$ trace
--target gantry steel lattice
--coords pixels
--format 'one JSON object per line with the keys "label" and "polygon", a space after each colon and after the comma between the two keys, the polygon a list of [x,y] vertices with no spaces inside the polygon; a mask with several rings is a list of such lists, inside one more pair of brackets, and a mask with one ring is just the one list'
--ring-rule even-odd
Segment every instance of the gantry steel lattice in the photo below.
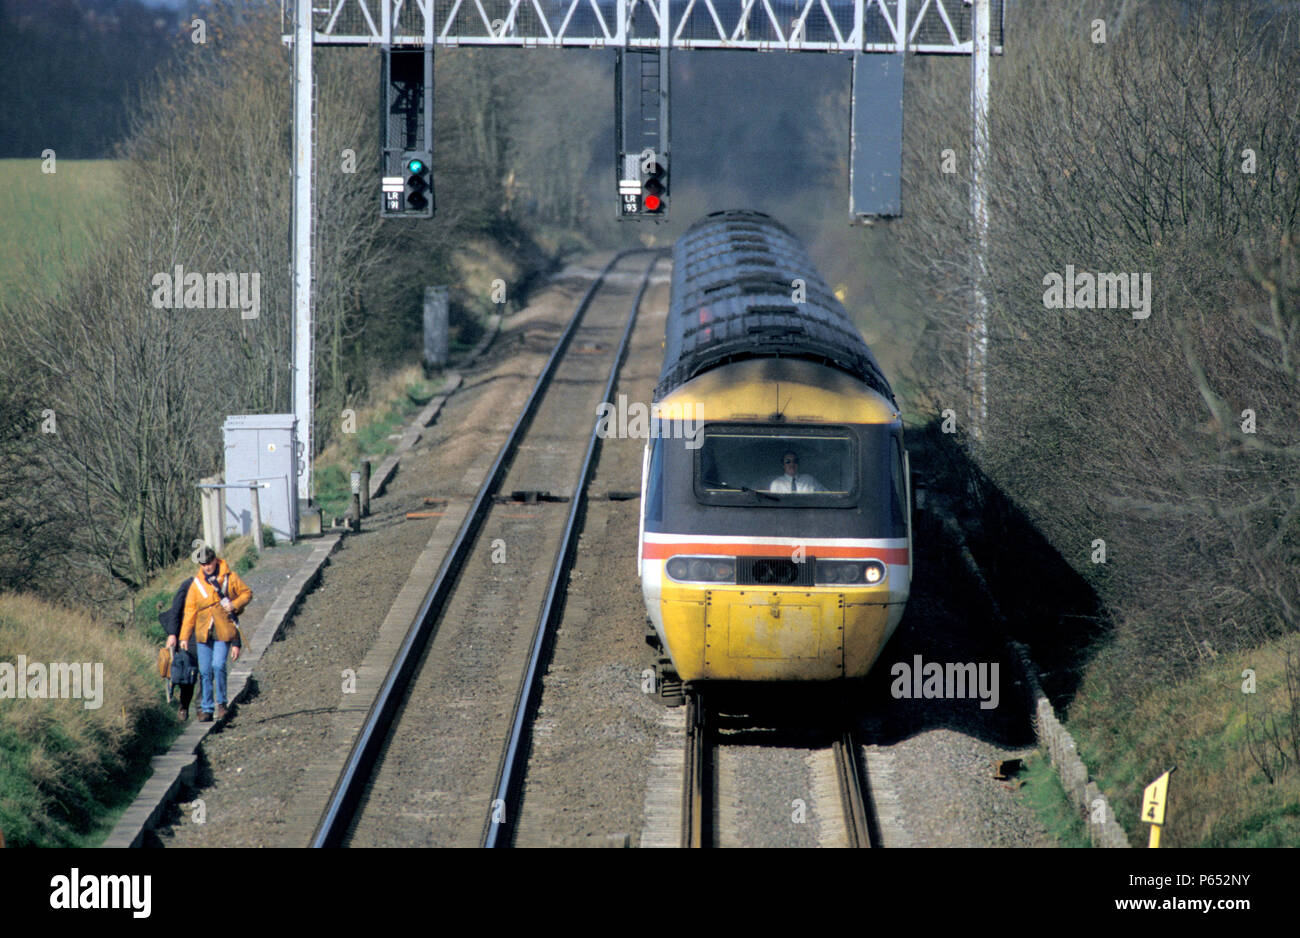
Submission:
{"label": "gantry steel lattice", "polygon": [[[987,150],[988,56],[1002,53],[1004,0],[281,0],[284,41],[294,46],[294,203],[293,208],[294,410],[297,420],[299,498],[312,496],[312,286],[313,46],[370,45],[394,49],[442,46],[611,49],[660,57],[653,74],[660,76],[660,114],[652,122],[661,142],[655,153],[668,154],[667,59],[672,50],[725,50],[842,53],[853,57],[855,91],[871,84],[864,62],[890,54],[916,53],[972,55],[972,212],[977,244],[971,369],[978,378],[972,424],[982,426],[985,407],[982,375],[987,351],[983,290],[985,211],[984,159]],[[851,174],[851,211],[859,215],[858,196],[887,205],[867,213],[898,214],[887,193],[883,201]],[[884,61],[878,75],[885,97],[901,99],[902,70]],[[870,169],[870,154],[858,146],[860,118],[854,107],[850,132],[852,161]],[[887,134],[891,154],[901,143],[901,117]],[[627,154],[618,154],[621,187]],[[876,173],[895,189],[898,180]],[[877,138],[885,131],[881,124],[872,128]]]}
{"label": "gantry steel lattice", "polygon": [[[313,9],[314,45],[565,47],[629,49],[697,49],[802,52],[971,54],[972,7],[969,0],[318,0]],[[991,0],[991,52],[1002,53],[1003,0]],[[286,34],[292,26],[292,5],[285,7]]]}

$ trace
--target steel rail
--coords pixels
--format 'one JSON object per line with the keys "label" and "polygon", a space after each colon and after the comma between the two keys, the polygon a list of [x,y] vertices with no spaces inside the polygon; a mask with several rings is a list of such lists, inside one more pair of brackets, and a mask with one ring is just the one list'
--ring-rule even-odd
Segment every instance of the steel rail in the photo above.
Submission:
{"label": "steel rail", "polygon": [[[529,651],[527,663],[516,698],[511,727],[499,766],[493,795],[481,841],[483,848],[509,846],[518,809],[529,721],[538,696],[541,662],[550,636],[559,619],[563,604],[564,588],[576,551],[575,534],[598,450],[600,421],[593,424],[576,482],[560,544],[557,550],[544,603],[536,624]],[[620,370],[625,359],[642,300],[648,288],[652,271],[663,257],[663,252],[656,252],[646,270],[634,299],[601,399],[601,403],[611,403]]]}
{"label": "steel rail", "polygon": [[845,730],[833,746],[836,767],[840,790],[848,846],[854,848],[868,848],[880,842],[874,816],[870,809],[865,795],[868,790],[859,754],[857,735],[853,730]]}
{"label": "steel rail", "polygon": [[[712,770],[711,762],[712,750],[708,713],[702,694],[696,689],[687,693],[686,734],[681,819],[681,847],[686,848],[705,848],[714,846]],[[844,730],[830,747],[841,800],[847,845],[852,848],[868,848],[882,844],[879,827],[869,795],[870,790],[865,767],[861,759],[857,732],[852,728]]]}
{"label": "steel rail", "polygon": [[527,429],[554,374],[599,287],[616,264],[630,254],[645,253],[646,249],[622,250],[609,261],[584,294],[536,382],[519,417],[499,451],[439,569],[387,673],[346,762],[312,838],[312,847],[339,846],[352,820],[364,788],[422,652],[434,633],[434,626],[490,506],[490,500],[505,477],[522,436]]}
{"label": "steel rail", "polygon": [[712,847],[712,804],[709,794],[711,787],[708,781],[710,772],[707,713],[702,695],[698,691],[687,694],[685,768],[683,788],[682,823],[682,847],[689,848]]}

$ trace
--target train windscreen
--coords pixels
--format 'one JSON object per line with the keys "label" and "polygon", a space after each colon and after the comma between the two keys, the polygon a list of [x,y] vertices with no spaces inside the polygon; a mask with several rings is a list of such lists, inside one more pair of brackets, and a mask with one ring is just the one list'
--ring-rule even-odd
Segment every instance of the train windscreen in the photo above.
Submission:
{"label": "train windscreen", "polygon": [[[708,427],[698,454],[697,494],[708,500],[736,493],[749,493],[775,500],[806,504],[810,501],[838,501],[851,499],[857,489],[856,444],[853,435],[843,430],[757,428],[753,427]],[[814,499],[799,496],[821,496]]]}

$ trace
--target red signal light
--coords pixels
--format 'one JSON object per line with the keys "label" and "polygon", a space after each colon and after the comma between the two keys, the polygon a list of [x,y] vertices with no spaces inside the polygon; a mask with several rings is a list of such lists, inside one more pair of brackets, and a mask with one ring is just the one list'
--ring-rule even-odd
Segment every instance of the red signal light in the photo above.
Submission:
{"label": "red signal light", "polygon": [[667,187],[666,168],[662,163],[654,162],[648,165],[643,163],[641,167],[642,179],[642,191],[641,210],[646,215],[660,215],[666,213],[667,207]]}

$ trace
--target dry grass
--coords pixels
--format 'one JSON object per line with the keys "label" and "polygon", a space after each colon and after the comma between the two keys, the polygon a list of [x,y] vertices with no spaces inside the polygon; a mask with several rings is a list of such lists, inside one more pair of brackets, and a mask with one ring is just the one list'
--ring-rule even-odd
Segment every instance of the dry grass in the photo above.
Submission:
{"label": "dry grass", "polygon": [[[385,418],[392,409],[395,403],[408,398],[410,389],[425,387],[425,378],[422,367],[418,364],[410,364],[393,371],[372,376],[365,403],[352,408],[355,415],[355,426],[358,431]],[[358,440],[360,433],[345,433],[340,430],[329,445],[317,456],[315,464],[318,469],[326,464],[350,462],[362,456],[377,454],[364,451],[360,444],[369,440]]]}
{"label": "dry grass", "polygon": [[328,518],[345,512],[351,499],[349,474],[364,457],[376,461],[394,451],[394,441],[389,438],[403,432],[411,416],[437,393],[441,380],[426,380],[420,365],[409,365],[372,379],[366,403],[355,408],[355,431],[350,433],[339,432],[315,461],[314,500]]}
{"label": "dry grass", "polygon": [[507,285],[518,283],[523,271],[519,262],[508,255],[501,245],[486,239],[475,239],[467,243],[453,254],[453,262],[458,274],[457,286],[470,297],[479,298],[491,305],[492,282],[497,279],[503,279]]}
{"label": "dry grass", "polygon": [[30,663],[102,663],[102,682],[96,686],[101,706],[87,710],[88,688],[82,687],[83,699],[0,699],[0,827],[8,845],[87,846],[104,837],[118,809],[126,806],[152,753],[162,747],[174,729],[154,666],[155,651],[142,635],[93,620],[87,613],[25,595],[0,595],[0,661],[15,665],[20,654]]}

